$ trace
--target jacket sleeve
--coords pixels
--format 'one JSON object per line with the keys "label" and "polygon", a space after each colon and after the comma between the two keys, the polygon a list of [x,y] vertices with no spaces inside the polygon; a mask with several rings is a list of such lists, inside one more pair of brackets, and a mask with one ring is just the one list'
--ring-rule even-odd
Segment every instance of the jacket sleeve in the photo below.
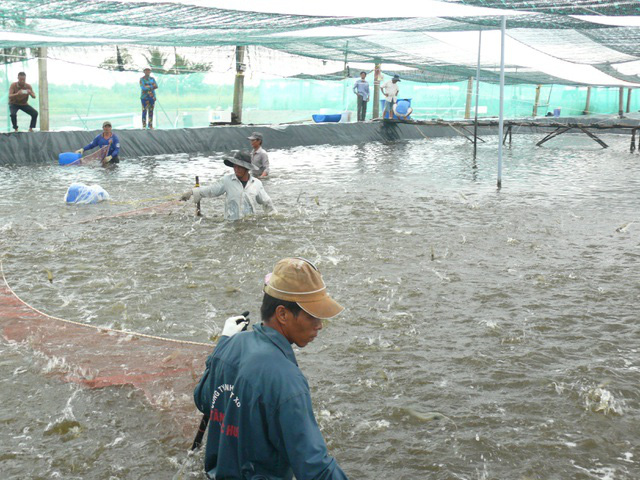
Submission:
{"label": "jacket sleeve", "polygon": [[[207,359],[205,365],[205,371],[194,391],[194,401],[197,408],[203,413],[207,413],[210,411],[213,392],[211,389],[211,383],[209,380],[214,361],[214,354],[212,353]],[[216,346],[216,349],[225,342],[231,337],[221,337]]]}
{"label": "jacket sleeve", "polygon": [[224,183],[224,178],[211,185],[207,187],[200,187],[199,189],[201,197],[216,197],[221,195],[226,192],[226,187]]}
{"label": "jacket sleeve", "polygon": [[256,197],[256,201],[263,206],[264,209],[267,214],[277,213],[277,211],[273,204],[271,199],[262,185],[260,185],[260,188]]}
{"label": "jacket sleeve", "polygon": [[108,154],[112,156],[117,156],[119,153],[120,148],[120,144],[118,136],[114,134],[112,137],[113,139],[110,149],[111,151],[112,152]]}
{"label": "jacket sleeve", "polygon": [[278,419],[284,447],[293,471],[297,480],[347,480],[347,476],[339,466],[334,458],[329,455],[326,444],[317,424],[312,408],[310,394],[306,392],[294,396],[284,402],[278,410]]}
{"label": "jacket sleeve", "polygon": [[95,137],[92,142],[83,148],[85,151],[88,150],[95,148],[98,144],[98,139],[100,135],[99,135]]}

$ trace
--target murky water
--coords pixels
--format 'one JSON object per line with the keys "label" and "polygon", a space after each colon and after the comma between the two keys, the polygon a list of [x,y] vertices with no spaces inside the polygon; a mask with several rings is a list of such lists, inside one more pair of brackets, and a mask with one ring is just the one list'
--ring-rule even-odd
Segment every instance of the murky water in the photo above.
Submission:
{"label": "murky water", "polygon": [[[612,147],[606,151],[580,137],[561,138],[544,148],[534,148],[538,136],[515,136],[513,148],[505,152],[502,191],[496,192],[495,141],[482,145],[475,165],[464,139],[441,139],[382,145],[301,148],[271,152],[274,176],[264,183],[280,214],[234,223],[224,223],[222,199],[204,199],[202,220],[194,220],[192,204],[150,214],[111,217],[119,213],[165,202],[168,196],[186,190],[197,174],[205,185],[228,171],[219,159],[181,156],[128,160],[113,171],[52,166],[0,167],[0,241],[7,280],[22,298],[50,315],[179,339],[204,341],[219,332],[226,317],[248,309],[258,320],[262,278],[280,257],[302,255],[318,264],[334,297],[349,309],[327,324],[317,341],[296,353],[311,385],[316,414],[331,451],[352,479],[640,479],[640,326],[637,306],[640,299],[640,156],[627,153],[627,137],[607,137]],[[175,432],[165,413],[149,407],[142,393],[119,387],[91,390],[70,385],[49,374],[48,360],[28,345],[16,345],[1,341],[0,468],[3,478],[144,478],[201,477],[201,462],[185,454],[191,442]],[[65,206],[62,196],[73,181],[101,184],[116,202],[90,206]]]}

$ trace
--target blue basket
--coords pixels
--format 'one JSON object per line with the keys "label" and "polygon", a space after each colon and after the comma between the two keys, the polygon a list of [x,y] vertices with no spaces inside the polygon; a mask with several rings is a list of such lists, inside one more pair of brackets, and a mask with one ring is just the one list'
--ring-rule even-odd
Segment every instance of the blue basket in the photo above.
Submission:
{"label": "blue basket", "polygon": [[312,114],[312,119],[317,123],[339,122],[341,120],[342,114],[314,114],[313,116]]}
{"label": "blue basket", "polygon": [[59,153],[59,165],[71,165],[77,162],[82,158],[82,154],[77,153],[73,152],[67,152],[63,153]]}

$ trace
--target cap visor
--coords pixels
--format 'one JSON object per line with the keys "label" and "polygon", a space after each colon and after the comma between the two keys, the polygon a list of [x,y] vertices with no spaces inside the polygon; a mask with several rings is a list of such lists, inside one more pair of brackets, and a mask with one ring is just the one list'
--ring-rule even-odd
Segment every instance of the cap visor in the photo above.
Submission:
{"label": "cap visor", "polygon": [[314,317],[322,319],[328,319],[334,317],[343,311],[344,307],[331,298],[327,296],[320,300],[308,302],[296,302],[303,310]]}

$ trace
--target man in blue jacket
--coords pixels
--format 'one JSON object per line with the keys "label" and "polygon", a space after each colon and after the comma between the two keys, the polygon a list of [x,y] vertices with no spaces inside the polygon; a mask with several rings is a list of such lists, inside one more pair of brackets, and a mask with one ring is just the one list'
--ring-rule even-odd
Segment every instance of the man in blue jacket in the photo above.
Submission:
{"label": "man in blue jacket", "polygon": [[249,323],[243,316],[231,317],[225,323],[221,338],[212,355],[207,359],[205,372],[194,393],[195,404],[200,411],[210,416],[205,456],[205,469],[209,478],[220,480],[291,480],[294,474],[297,480],[347,480],[346,475],[329,454],[313,412],[308,382],[298,367],[291,343],[301,348],[315,339],[322,327],[322,319],[334,317],[344,309],[329,296],[322,277],[314,265],[302,258],[285,258],[277,263],[265,281],[261,312],[262,324],[254,327],[253,332],[240,332]]}

